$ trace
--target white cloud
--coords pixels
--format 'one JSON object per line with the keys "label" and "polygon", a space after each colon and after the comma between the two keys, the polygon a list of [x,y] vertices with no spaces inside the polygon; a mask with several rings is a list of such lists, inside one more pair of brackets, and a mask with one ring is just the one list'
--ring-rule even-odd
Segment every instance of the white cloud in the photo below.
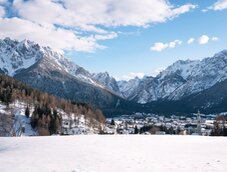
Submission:
{"label": "white cloud", "polygon": [[203,36],[199,37],[198,41],[200,45],[201,43],[203,45],[208,43],[210,38],[206,35],[201,35]]}
{"label": "white cloud", "polygon": [[135,77],[142,78],[143,78],[145,74],[141,72],[131,72],[131,73],[124,75],[120,77],[116,77],[116,80],[124,80],[129,81],[127,80],[134,79]]}
{"label": "white cloud", "polygon": [[94,1],[86,0],[65,0],[65,6],[69,9],[76,12],[79,17],[86,19],[87,23],[94,24],[99,24],[107,26],[142,26],[144,27],[152,23],[157,22],[164,22],[169,19],[176,17],[181,14],[185,13],[196,7],[196,5],[188,4],[181,6],[178,8],[174,8],[171,4],[164,0],[123,0],[125,1],[119,0],[92,0]]}
{"label": "white cloud", "polygon": [[214,41],[218,41],[220,39],[217,37],[212,37],[211,40]]}
{"label": "white cloud", "polygon": [[182,41],[178,40],[176,40],[171,42],[168,44],[169,49],[170,48],[175,48],[176,46],[177,45],[181,45],[182,43]]}
{"label": "white cloud", "polygon": [[150,49],[151,51],[155,51],[160,52],[164,50],[164,49],[171,48],[175,48],[177,44],[178,45],[181,45],[182,43],[183,42],[179,40],[175,40],[173,41],[172,41],[168,43],[164,43],[160,42],[154,43],[154,44]]}
{"label": "white cloud", "polygon": [[196,8],[197,6],[198,5],[189,4],[185,4],[187,5],[183,5],[178,8],[177,8],[172,11],[175,16],[179,16],[177,15],[182,14],[190,11],[191,10]]}
{"label": "white cloud", "polygon": [[[195,8],[196,8],[196,5],[188,4],[183,5],[176,8],[166,0],[91,0],[35,0],[31,1],[17,0],[13,0],[13,7],[20,18],[7,18],[1,19],[0,32],[1,38],[8,36],[17,39],[23,39],[27,38],[42,44],[48,45],[55,49],[62,50],[71,50],[93,52],[97,49],[106,48],[97,42],[101,40],[113,39],[118,37],[118,32],[111,31],[112,27],[127,26],[147,27],[153,23],[161,23],[174,18]],[[168,47],[173,48],[180,42],[172,42]],[[0,7],[0,18],[5,13]],[[0,3],[7,3],[7,0],[0,0]]]}
{"label": "white cloud", "polygon": [[105,48],[97,44],[95,39],[91,37],[79,37],[71,31],[66,30],[59,28],[49,28],[43,27],[39,25],[26,20],[20,19],[19,18],[3,19],[0,18],[0,38],[3,38],[10,35],[11,37],[15,39],[22,40],[26,38],[36,42],[44,46],[49,46],[53,48],[58,51],[61,51],[62,49],[69,50],[83,51],[87,52],[91,52],[95,51],[96,48]]}
{"label": "white cloud", "polygon": [[0,18],[4,16],[5,12],[4,7],[0,6]]}
{"label": "white cloud", "polygon": [[167,48],[168,48],[168,44],[162,43],[163,42],[158,42],[154,44],[150,49],[150,50],[155,51],[161,52],[162,51]]}
{"label": "white cloud", "polygon": [[[151,47],[150,48],[151,51],[155,51],[160,52],[168,48],[174,48],[178,45],[181,45],[182,43],[182,41],[178,40],[174,40],[176,41],[166,42],[168,43],[159,42],[153,43],[155,44]],[[207,44],[210,40],[213,41],[218,41],[219,39],[219,38],[215,36],[210,38],[210,37],[206,35],[203,35],[198,38],[198,43],[202,45]],[[195,40],[195,38],[192,38],[192,37],[187,40],[187,44],[192,44]]]}
{"label": "white cloud", "polygon": [[112,39],[118,37],[118,34],[114,32],[112,33],[111,33],[104,35],[96,35],[93,37],[97,40],[105,40]]}
{"label": "white cloud", "polygon": [[188,44],[192,44],[193,43],[195,39],[193,38],[189,38],[187,42]]}
{"label": "white cloud", "polygon": [[210,9],[217,11],[218,10],[222,10],[227,9],[227,0],[220,0],[218,1],[211,6],[207,8]]}
{"label": "white cloud", "polygon": [[[123,75],[119,77],[115,77],[115,79],[119,81],[119,80],[123,80],[127,81],[135,78],[136,77],[140,78],[140,79],[144,77],[146,75],[142,72],[131,72],[131,73]],[[155,69],[155,71],[154,69],[152,73],[148,74],[148,76],[152,76],[154,77],[156,76],[161,72],[167,68],[164,67],[159,67]]]}

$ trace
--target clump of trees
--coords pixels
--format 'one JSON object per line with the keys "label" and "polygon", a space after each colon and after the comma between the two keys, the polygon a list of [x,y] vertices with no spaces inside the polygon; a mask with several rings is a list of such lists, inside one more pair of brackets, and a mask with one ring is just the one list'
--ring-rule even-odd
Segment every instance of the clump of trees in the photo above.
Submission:
{"label": "clump of trees", "polygon": [[55,109],[51,109],[47,104],[45,105],[37,106],[34,108],[34,112],[32,113],[31,122],[31,126],[35,129],[36,127],[40,135],[44,135],[59,134],[61,133],[61,121],[62,123],[61,115],[60,117]]}
{"label": "clump of trees", "polygon": [[[87,104],[83,103],[72,102],[64,99],[59,98],[37,90],[30,87],[24,84],[23,83],[5,75],[0,74],[0,101],[8,105],[18,100],[23,102],[28,105],[25,110],[26,117],[29,117],[31,115],[32,122],[31,124],[33,128],[37,128],[41,135],[47,135],[59,133],[59,131],[62,125],[61,122],[61,117],[59,113],[58,115],[57,109],[62,109],[66,114],[70,114],[74,113],[75,115],[79,115],[83,114],[86,118],[92,121],[97,121],[103,123],[105,122],[105,118],[103,114],[100,110],[93,107]],[[35,106],[34,112],[31,113],[28,106]]]}
{"label": "clump of trees", "polygon": [[139,128],[138,130],[137,124],[134,129],[134,134],[138,134],[139,132]]}
{"label": "clump of trees", "polygon": [[174,130],[173,127],[167,128],[167,127],[163,125],[159,126],[153,125],[146,125],[142,127],[138,130],[140,134],[147,132],[151,133],[152,134],[156,134],[156,132],[165,132],[167,134],[178,134],[180,133],[180,129]]}
{"label": "clump of trees", "polygon": [[226,128],[227,122],[227,116],[222,115],[218,115],[220,116],[217,116],[215,121],[214,123],[214,127],[211,133],[211,136],[227,136],[227,126]]}
{"label": "clump of trees", "polygon": [[4,114],[0,112],[0,137],[5,136],[10,136],[11,134],[12,126],[13,124],[11,119],[9,115]]}
{"label": "clump of trees", "polygon": [[28,105],[25,110],[25,115],[28,119],[30,115],[30,111]]}

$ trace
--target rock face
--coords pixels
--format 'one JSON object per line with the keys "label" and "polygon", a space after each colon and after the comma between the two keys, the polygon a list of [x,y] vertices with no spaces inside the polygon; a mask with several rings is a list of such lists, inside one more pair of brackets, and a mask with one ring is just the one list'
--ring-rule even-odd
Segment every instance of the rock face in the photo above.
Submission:
{"label": "rock face", "polygon": [[134,99],[134,91],[138,86],[141,80],[142,79],[140,79],[137,77],[128,81],[118,81],[117,83],[122,94],[125,98],[130,99]]}
{"label": "rock face", "polygon": [[77,65],[61,54],[53,51],[50,47],[42,47],[35,43],[28,40],[26,40],[19,42],[15,40],[11,40],[10,38],[5,38],[4,40],[0,40],[0,69],[6,74],[12,76],[19,74],[21,70],[26,69],[41,61],[41,67],[48,69],[61,71],[60,72],[69,74],[80,80],[98,87],[104,88],[104,86],[96,81],[88,71],[81,67]]}
{"label": "rock face", "polygon": [[122,96],[122,93],[121,93],[118,85],[116,79],[109,75],[109,73],[105,72],[106,73],[101,73],[93,74],[93,78],[107,88],[111,91],[115,93],[120,96]]}
{"label": "rock face", "polygon": [[43,52],[38,44],[33,43],[27,40],[25,40],[21,42],[15,41],[17,40],[12,40],[9,38],[5,38],[4,40],[0,40],[0,68],[2,72],[8,75],[12,76],[19,72],[22,69],[30,67],[32,65],[42,58],[43,54]]}
{"label": "rock face", "polygon": [[[169,100],[179,100],[186,96],[197,93],[201,91],[205,90],[226,79],[227,79],[227,51],[223,50],[212,57],[204,59],[200,61],[198,60],[194,61],[188,60],[184,61],[180,60],[176,62],[163,71],[155,77],[145,77],[134,84],[130,84],[134,82],[132,80],[125,82],[118,82],[120,89],[122,93],[127,99],[135,101],[139,103],[146,103],[162,99]],[[134,87],[130,86],[133,85]]]}

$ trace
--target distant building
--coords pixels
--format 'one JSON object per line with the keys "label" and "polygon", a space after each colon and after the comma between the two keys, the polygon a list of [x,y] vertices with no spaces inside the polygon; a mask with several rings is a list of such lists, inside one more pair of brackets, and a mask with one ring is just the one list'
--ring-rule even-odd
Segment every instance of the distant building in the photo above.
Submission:
{"label": "distant building", "polygon": [[167,133],[163,131],[156,131],[155,134],[158,135],[165,135]]}
{"label": "distant building", "polygon": [[197,125],[198,124],[187,124],[186,123],[185,128],[187,132],[187,134],[192,135],[190,134],[197,133],[198,130]]}

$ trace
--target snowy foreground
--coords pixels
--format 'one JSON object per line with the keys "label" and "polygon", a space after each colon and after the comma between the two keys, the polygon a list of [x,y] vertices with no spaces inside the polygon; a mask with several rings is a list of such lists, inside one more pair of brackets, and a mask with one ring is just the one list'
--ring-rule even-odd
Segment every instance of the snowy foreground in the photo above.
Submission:
{"label": "snowy foreground", "polygon": [[115,135],[111,136],[91,135],[84,136],[70,136],[62,137],[58,136],[44,137],[30,137],[8,138],[0,138],[0,171],[3,172],[35,172],[33,171],[42,172],[48,171],[55,172],[128,172],[177,172],[175,171],[184,172],[204,172],[227,172],[227,151],[226,147],[227,143],[227,138],[192,136],[137,136]]}

